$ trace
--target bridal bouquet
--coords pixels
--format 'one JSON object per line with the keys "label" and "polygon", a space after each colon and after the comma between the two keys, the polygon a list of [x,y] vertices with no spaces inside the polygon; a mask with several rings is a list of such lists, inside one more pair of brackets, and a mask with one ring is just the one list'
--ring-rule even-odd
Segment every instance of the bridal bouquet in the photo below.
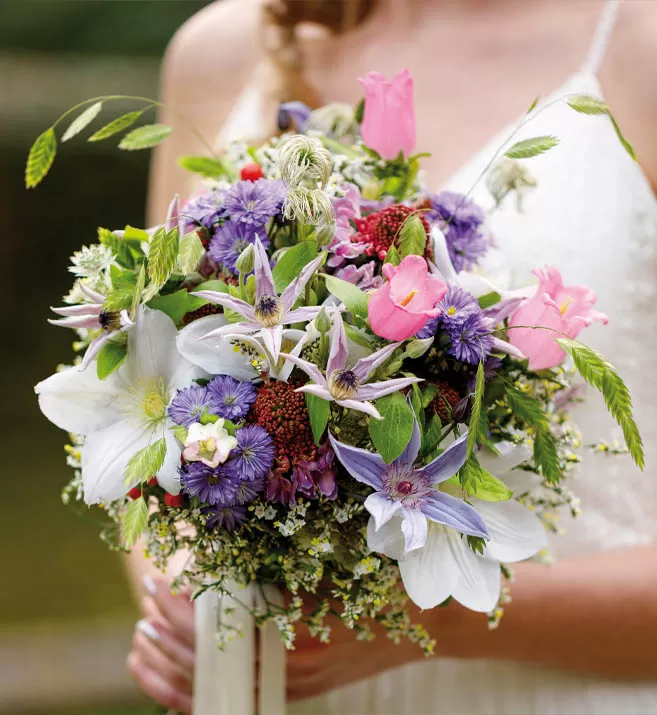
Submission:
{"label": "bridal bouquet", "polygon": [[[580,433],[567,415],[575,396],[574,371],[600,392],[624,433],[630,455],[642,467],[642,448],[626,387],[606,359],[576,338],[593,321],[607,322],[590,288],[564,284],[557,266],[536,267],[537,285],[514,291],[503,280],[502,262],[483,209],[464,194],[428,192],[419,179],[410,75],[401,72],[392,82],[373,72],[364,79],[365,99],[357,109],[334,104],[313,112],[298,102],[281,107],[282,135],[256,147],[236,142],[221,156],[183,157],[180,164],[205,178],[203,190],[184,203],[176,197],[161,225],[150,228],[99,229],[97,239],[71,256],[74,285],[50,322],[74,330],[77,358],[35,387],[46,418],[71,434],[67,458],[75,473],[64,500],[102,506],[110,520],[103,537],[116,548],[128,548],[142,537],[147,554],[161,569],[181,549],[191,555],[177,581],[241,598],[237,586],[275,584],[293,594],[286,606],[268,599],[264,587],[258,607],[247,606],[257,623],[274,620],[287,647],[293,647],[295,623],[303,621],[320,640],[329,640],[332,615],[368,639],[372,621],[383,625],[395,641],[406,635],[430,653],[434,640],[407,615],[408,599],[425,609],[453,599],[498,623],[511,576],[508,564],[545,555],[547,530],[558,531],[555,514],[563,505],[575,515],[579,509],[568,480],[579,460]],[[555,137],[538,137],[513,144],[485,179],[496,202],[535,183],[520,161],[556,146]],[[27,183],[34,187],[50,168],[56,150],[55,125],[38,138],[28,160]],[[119,146],[125,150],[151,147],[166,138],[172,128],[152,123],[127,132]],[[98,141],[130,128],[153,102],[100,128],[90,139]],[[67,141],[93,121],[107,100],[91,101],[63,136]],[[599,99],[581,96],[567,100],[575,110],[589,114],[609,114]],[[219,623],[220,643],[233,637],[235,626]],[[621,448],[600,443],[593,448],[615,452]]]}

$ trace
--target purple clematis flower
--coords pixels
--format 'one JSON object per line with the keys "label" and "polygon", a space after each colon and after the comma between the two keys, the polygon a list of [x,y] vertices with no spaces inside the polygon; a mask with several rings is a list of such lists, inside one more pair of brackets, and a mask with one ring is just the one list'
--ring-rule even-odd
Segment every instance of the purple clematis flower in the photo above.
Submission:
{"label": "purple clematis flower", "polygon": [[80,289],[91,302],[73,306],[68,306],[50,309],[63,318],[49,320],[50,324],[77,329],[102,330],[102,334],[91,342],[80,365],[80,370],[84,370],[109,340],[113,333],[124,330],[134,325],[126,311],[114,312],[103,310],[106,297],[79,282]]}
{"label": "purple clematis flower", "polygon": [[467,454],[467,433],[454,442],[441,454],[427,465],[418,467],[414,464],[421,446],[421,435],[416,421],[411,438],[403,453],[389,465],[378,454],[341,443],[329,434],[331,444],[339,460],[354,479],[371,487],[375,490],[365,501],[365,507],[372,516],[375,532],[390,521],[393,516],[399,516],[405,544],[405,553],[423,547],[427,540],[428,528],[427,519],[436,523],[451,527],[461,533],[484,538],[490,537],[485,523],[478,511],[461,499],[439,491],[438,485],[453,476],[464,464]]}
{"label": "purple clematis flower", "polygon": [[282,353],[283,357],[291,361],[306,373],[315,382],[301,387],[296,391],[309,393],[328,401],[334,401],[343,407],[364,412],[377,419],[383,419],[371,401],[392,393],[397,392],[414,383],[422,380],[418,378],[397,378],[371,384],[365,384],[375,369],[387,360],[401,343],[391,343],[367,357],[360,360],[351,368],[347,368],[348,351],[346,335],[340,312],[335,312],[331,334],[331,345],[325,377],[316,365],[299,357]]}
{"label": "purple clematis flower", "polygon": [[226,325],[205,335],[202,339],[208,339],[219,336],[250,334],[255,333],[261,337],[265,347],[276,364],[280,354],[284,324],[311,321],[321,310],[321,306],[311,306],[292,309],[311,277],[324,259],[322,254],[305,266],[297,278],[279,296],[275,289],[273,276],[266,251],[261,241],[256,237],[255,246],[255,262],[256,302],[253,306],[242,300],[224,293],[211,291],[199,291],[192,294],[240,314],[247,320],[243,322]]}

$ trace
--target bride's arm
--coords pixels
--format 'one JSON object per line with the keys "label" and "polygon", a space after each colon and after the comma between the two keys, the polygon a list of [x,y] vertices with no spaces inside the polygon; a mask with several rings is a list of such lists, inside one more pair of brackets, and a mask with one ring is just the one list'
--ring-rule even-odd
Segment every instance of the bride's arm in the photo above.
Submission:
{"label": "bride's arm", "polygon": [[[469,611],[453,603],[447,607],[414,613],[415,621],[424,624],[438,642],[438,656],[465,658],[490,658],[536,664],[616,678],[657,679],[657,662],[653,656],[657,633],[657,546],[634,548],[560,561],[549,567],[531,563],[517,564],[514,569],[516,580],[512,588],[512,600],[498,629],[488,632],[485,615]],[[357,642],[349,632],[338,626],[333,630],[331,646],[322,646],[306,637],[298,638],[296,650],[289,653],[290,695],[293,699],[309,697],[423,658],[419,648],[412,644],[396,646],[389,642],[383,633],[372,643]]]}

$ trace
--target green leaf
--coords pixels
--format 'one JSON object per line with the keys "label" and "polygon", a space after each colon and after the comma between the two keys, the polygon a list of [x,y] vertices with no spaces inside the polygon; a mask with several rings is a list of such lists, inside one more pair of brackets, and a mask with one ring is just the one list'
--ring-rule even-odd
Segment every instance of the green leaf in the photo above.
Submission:
{"label": "green leaf", "polygon": [[501,295],[494,291],[481,296],[478,300],[480,307],[484,309],[488,308],[498,303],[501,299]]}
{"label": "green leaf", "polygon": [[135,316],[137,309],[141,302],[146,282],[146,267],[143,263],[137,276],[135,288],[130,307],[130,316]]}
{"label": "green leaf", "polygon": [[582,94],[570,96],[567,101],[568,105],[577,112],[589,115],[609,114],[609,109],[607,104],[598,98],[588,95],[580,95]]}
{"label": "green leaf", "polygon": [[362,124],[363,119],[364,115],[365,103],[365,99],[361,98],[357,105],[355,106],[354,113],[354,119],[359,125]]}
{"label": "green leaf", "polygon": [[192,272],[197,268],[199,263],[205,252],[203,245],[196,231],[188,232],[181,240],[180,243],[178,258],[178,265],[182,273],[187,274]]}
{"label": "green leaf", "polygon": [[535,109],[538,104],[539,100],[539,95],[537,95],[532,102],[527,111],[527,114],[529,114]]}
{"label": "green leaf", "polygon": [[540,404],[530,395],[520,390],[514,386],[508,386],[505,394],[510,407],[515,416],[535,429],[544,429],[547,424],[547,418]]}
{"label": "green leaf", "polygon": [[426,231],[422,222],[417,214],[411,214],[405,220],[401,228],[397,244],[399,249],[399,255],[402,259],[409,255],[418,255],[423,256],[425,252],[427,241],[427,236]]}
{"label": "green leaf", "polygon": [[228,285],[224,281],[217,279],[213,280],[206,281],[196,286],[195,291],[207,290],[228,293]]}
{"label": "green leaf", "polygon": [[482,428],[484,425],[482,422],[482,414],[483,398],[485,387],[485,371],[483,361],[480,361],[477,370],[475,391],[472,403],[472,409],[470,419],[467,443],[467,456],[469,457],[474,454],[477,446],[477,442],[482,433]]}
{"label": "green leaf", "polygon": [[98,354],[97,361],[97,375],[100,380],[104,380],[124,362],[128,351],[127,342],[116,340],[109,340],[103,347]]}
{"label": "green leaf", "polygon": [[65,142],[77,135],[89,125],[96,117],[100,112],[104,103],[100,101],[86,108],[70,125],[62,137],[61,141]]}
{"label": "green leaf", "polygon": [[124,232],[123,240],[129,243],[135,242],[140,244],[144,242],[148,243],[150,239],[148,232],[142,229],[136,228],[129,225],[126,225]]}
{"label": "green leaf", "polygon": [[37,138],[29,151],[25,173],[25,183],[27,188],[34,188],[41,182],[51,168],[55,158],[57,147],[57,142],[54,128],[50,127]]}
{"label": "green leaf", "polygon": [[547,428],[537,430],[534,440],[534,460],[546,481],[552,484],[559,482],[563,475],[561,464],[559,457],[557,440],[551,431]]}
{"label": "green leaf", "polygon": [[119,263],[126,268],[133,269],[135,264],[133,252],[127,244],[118,236],[108,229],[102,228],[98,228],[98,236],[100,243],[109,247],[115,255]]}
{"label": "green leaf", "polygon": [[174,435],[179,442],[183,443],[187,440],[188,434],[188,430],[182,425],[175,425],[171,427],[170,426],[170,430]]}
{"label": "green leaf", "polygon": [[131,126],[141,117],[145,110],[139,110],[130,112],[120,116],[102,127],[87,140],[90,142],[97,142],[108,138],[124,130]]}
{"label": "green leaf", "polygon": [[643,470],[645,465],[645,459],[642,438],[633,416],[631,396],[627,387],[615,370],[612,364],[600,353],[580,342],[575,340],[563,338],[557,340],[562,349],[571,356],[577,369],[584,380],[590,385],[601,392],[610,413],[622,429],[629,452],[637,466]]}
{"label": "green leaf", "polygon": [[516,143],[509,149],[505,152],[505,156],[512,159],[524,159],[533,157],[544,153],[559,144],[558,137],[547,135],[522,140]]}
{"label": "green leaf", "polygon": [[134,294],[135,294],[134,287],[123,287],[121,288],[112,290],[106,297],[104,307],[105,311],[118,312],[130,309],[132,305]]}
{"label": "green leaf", "polygon": [[123,515],[121,526],[122,537],[125,546],[129,548],[135,544],[146,527],[148,520],[148,508],[145,499],[141,498],[137,498],[129,503]]}
{"label": "green leaf", "polygon": [[159,310],[167,314],[177,324],[181,322],[186,314],[206,305],[208,301],[198,297],[190,295],[187,291],[183,289],[167,295],[157,295],[148,302],[149,307]]}
{"label": "green leaf", "polygon": [[628,140],[624,137],[618,124],[614,117],[610,112],[609,117],[611,121],[618,138],[621,144],[626,151],[633,160],[637,162],[637,158],[633,147]]}
{"label": "green leaf", "polygon": [[314,395],[305,392],[306,405],[308,409],[311,426],[315,444],[318,444],[326,428],[328,422],[330,411],[330,402]]}
{"label": "green leaf", "polygon": [[386,257],[384,264],[389,263],[397,267],[401,262],[401,258],[395,246],[391,245],[387,252]]}
{"label": "green leaf", "polygon": [[119,144],[119,148],[123,150],[139,150],[151,148],[157,145],[166,139],[173,132],[173,127],[157,123],[139,127],[131,131],[123,138]]}
{"label": "green leaf", "polygon": [[472,459],[468,465],[468,469],[475,471],[468,479],[468,494],[484,501],[493,502],[507,501],[513,496],[513,492],[506,487],[503,482],[485,469],[476,459]]}
{"label": "green leaf", "polygon": [[354,285],[345,281],[326,274],[322,274],[326,281],[327,289],[343,303],[352,314],[366,319],[367,315],[368,295]]}
{"label": "green leaf", "polygon": [[280,293],[301,273],[302,269],[316,257],[317,253],[317,246],[315,242],[311,241],[304,241],[286,250],[276,264],[272,272],[276,290]]}
{"label": "green leaf", "polygon": [[183,156],[178,158],[178,165],[182,168],[190,172],[199,174],[206,178],[215,179],[219,179],[225,177],[228,173],[226,168],[222,162],[218,159],[199,156]]}
{"label": "green leaf", "polygon": [[372,344],[366,334],[357,328],[349,324],[345,323],[344,326],[347,338],[353,342],[371,351],[372,349]]}
{"label": "green leaf", "polygon": [[427,457],[432,457],[433,453],[440,443],[442,434],[442,426],[440,418],[438,414],[434,414],[426,427],[422,436],[422,453]]}
{"label": "green leaf", "polygon": [[410,440],[413,431],[414,419],[413,411],[402,393],[398,392],[378,399],[375,404],[383,419],[379,420],[370,417],[369,424],[369,433],[375,447],[385,463],[390,463],[401,454]]}
{"label": "green leaf", "polygon": [[151,240],[149,248],[148,261],[148,274],[152,285],[148,287],[150,296],[153,286],[157,286],[157,289],[164,285],[174,269],[178,252],[179,240],[179,234],[177,226],[169,231],[162,227],[156,231]]}
{"label": "green leaf", "polygon": [[166,440],[162,438],[155,442],[146,446],[140,450],[129,460],[124,473],[124,487],[129,488],[135,484],[147,481],[158,473],[163,466],[167,451]]}

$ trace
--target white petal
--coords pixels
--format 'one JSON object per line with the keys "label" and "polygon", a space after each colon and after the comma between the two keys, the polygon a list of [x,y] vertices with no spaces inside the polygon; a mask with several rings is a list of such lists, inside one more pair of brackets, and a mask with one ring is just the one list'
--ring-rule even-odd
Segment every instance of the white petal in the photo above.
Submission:
{"label": "white petal", "polygon": [[178,334],[177,343],[178,350],[188,360],[211,374],[226,374],[241,380],[253,380],[258,374],[250,364],[248,358],[240,349],[221,337],[202,340],[203,336],[215,329],[225,326],[227,322],[223,315],[210,315],[195,321],[186,327]]}
{"label": "white petal", "polygon": [[118,417],[113,408],[113,404],[122,386],[122,381],[117,372],[102,381],[98,379],[95,366],[82,371],[77,367],[69,368],[53,375],[35,386],[35,391],[38,396],[40,408],[45,416],[59,428],[82,435],[104,428],[116,421]]}
{"label": "white petal", "polygon": [[486,546],[485,555],[502,562],[508,563],[525,560],[547,546],[547,534],[541,522],[535,514],[526,507],[513,500],[505,502],[484,502],[480,500],[474,500],[476,508],[481,514],[489,530],[490,539]]}
{"label": "white petal", "polygon": [[515,496],[519,496],[531,491],[540,485],[542,481],[541,477],[532,472],[520,469],[516,469],[507,473],[501,478],[505,485],[512,491]]}
{"label": "white petal", "polygon": [[447,533],[447,537],[450,551],[459,573],[458,578],[452,590],[453,598],[470,610],[481,612],[487,612],[492,611],[499,599],[501,574],[499,563],[476,554],[469,547],[466,539],[461,537],[458,533],[450,529]]}
{"label": "white petal", "polygon": [[493,283],[479,275],[469,272],[463,271],[458,274],[458,283],[461,288],[472,294],[476,299],[493,292],[500,292]]}
{"label": "white petal", "polygon": [[164,437],[167,445],[167,451],[163,466],[157,474],[157,482],[169,493],[175,495],[179,493],[181,488],[179,472],[180,462],[181,448],[177,440],[169,429],[165,429]]}
{"label": "white petal", "polygon": [[364,506],[374,519],[375,525],[375,529],[378,530],[390,520],[401,507],[401,503],[387,498],[381,493],[376,492],[369,495],[365,501]]}
{"label": "white petal", "polygon": [[84,491],[84,499],[87,504],[106,503],[121,498],[127,491],[123,484],[124,473],[129,460],[141,449],[147,446],[154,439],[151,429],[135,429],[134,425],[126,421],[118,421],[110,426],[87,435],[82,451],[82,476]]}
{"label": "white petal", "polygon": [[405,538],[405,549],[406,553],[422,548],[426,542],[428,530],[428,521],[425,515],[420,511],[415,509],[405,508],[403,512],[402,531]]}
{"label": "white petal", "polygon": [[405,542],[401,527],[402,522],[400,517],[393,517],[386,523],[377,530],[373,516],[368,523],[367,541],[369,549],[374,552],[383,554],[395,560],[399,560],[404,557],[405,547]]}
{"label": "white petal", "polygon": [[459,574],[449,546],[445,529],[430,522],[425,546],[420,549],[411,552],[399,562],[400,573],[406,590],[412,601],[422,609],[433,608],[447,599],[452,593],[457,581]]}
{"label": "white petal", "polygon": [[128,331],[128,357],[126,362],[132,381],[137,381],[143,378],[150,379],[154,377],[167,377],[173,373],[181,358],[175,347],[177,331],[175,325],[169,316],[161,311],[144,308],[140,308],[137,313],[135,326]]}
{"label": "white petal", "polygon": [[450,258],[447,246],[446,239],[444,235],[437,226],[433,226],[431,230],[431,238],[433,241],[433,247],[434,261],[435,265],[447,283],[452,284],[457,283],[457,275]]}

